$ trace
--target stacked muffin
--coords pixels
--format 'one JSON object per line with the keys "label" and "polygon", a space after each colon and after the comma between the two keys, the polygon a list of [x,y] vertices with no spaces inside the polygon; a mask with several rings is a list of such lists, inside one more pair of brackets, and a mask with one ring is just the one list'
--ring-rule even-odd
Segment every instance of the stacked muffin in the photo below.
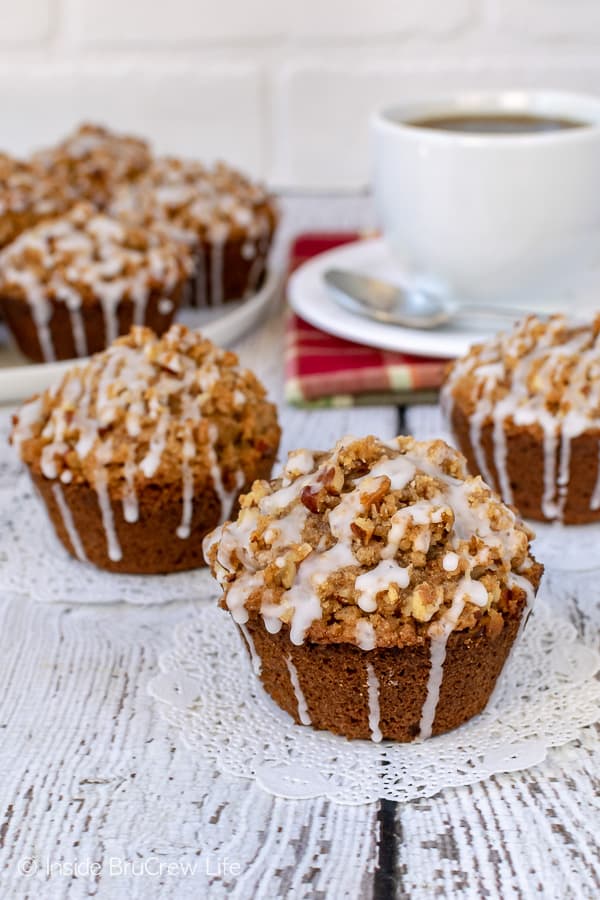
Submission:
{"label": "stacked muffin", "polygon": [[42,223],[24,232],[0,253],[0,293],[4,315],[22,352],[32,359],[42,361],[83,357],[103,349],[119,335],[127,332],[132,324],[147,324],[160,334],[168,328],[178,307],[193,265],[190,252],[184,244],[171,241],[160,228],[134,228],[97,210],[88,204],[80,204],[61,218]]}
{"label": "stacked muffin", "polygon": [[16,417],[12,441],[29,470],[62,544],[75,556],[110,571],[147,574],[172,572],[202,566],[202,537],[234,511],[238,494],[256,479],[269,477],[280,436],[275,407],[265,399],[265,391],[253,374],[238,367],[235,354],[219,349],[197,333],[175,324],[160,339],[147,328],[137,326],[83,366],[71,369],[59,385],[24,406]]}
{"label": "stacked muffin", "polygon": [[441,441],[419,443],[408,437],[388,443],[369,437],[362,439],[344,438],[329,454],[300,450],[290,455],[282,479],[257,482],[242,500],[238,520],[224,524],[205,540],[205,554],[224,592],[222,603],[239,626],[266,691],[297,721],[353,738],[409,740],[446,732],[483,710],[530,607],[543,570],[529,554],[530,532],[480,479],[467,477],[463,456]]}
{"label": "stacked muffin", "polygon": [[190,301],[193,306],[217,305],[249,296],[259,287],[265,272],[267,256],[277,221],[277,214],[273,199],[264,189],[222,162],[209,169],[195,161],[163,158],[155,161],[136,185],[122,189],[113,208],[143,223],[167,222],[178,238],[182,238],[193,248],[195,259],[195,272],[190,291]]}
{"label": "stacked muffin", "polygon": [[148,325],[160,334],[168,328],[178,307],[193,264],[190,252],[184,244],[176,243],[157,227],[135,228],[96,210],[88,204],[79,204],[63,217],[42,223],[26,231],[0,253],[0,294],[4,316],[22,352],[34,360],[47,361],[85,356],[103,349],[120,334],[126,333],[132,325]]}
{"label": "stacked muffin", "polygon": [[578,524],[600,520],[600,316],[589,324],[574,324],[561,315],[544,321],[531,317],[518,324],[511,332],[498,334],[485,344],[474,346],[466,356],[452,365],[442,392],[442,401],[459,447],[466,456],[470,471],[477,473],[498,490],[506,503],[514,503],[522,514],[533,519]]}
{"label": "stacked muffin", "polygon": [[[0,155],[0,246],[5,248],[0,258],[0,307],[22,351],[35,361],[77,357],[106,347],[115,335],[126,333],[132,322],[149,325],[160,334],[168,326],[178,305],[190,299],[195,305],[213,305],[250,296],[263,280],[267,256],[277,219],[275,204],[263,188],[221,163],[210,169],[198,163],[172,159],[153,159],[146,141],[87,124],[53,148],[38,152],[26,163]],[[129,276],[147,263],[151,270],[150,280]],[[123,253],[137,250],[139,265]],[[100,227],[99,210],[107,216]],[[94,220],[88,229],[85,217]]]}

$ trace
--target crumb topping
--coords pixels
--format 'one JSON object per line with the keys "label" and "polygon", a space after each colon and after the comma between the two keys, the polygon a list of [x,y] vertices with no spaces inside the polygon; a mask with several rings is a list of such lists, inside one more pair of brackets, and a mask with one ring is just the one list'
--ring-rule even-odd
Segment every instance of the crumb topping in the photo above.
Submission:
{"label": "crumb topping", "polygon": [[566,316],[556,315],[544,321],[532,316],[517,324],[511,332],[499,334],[485,343],[473,346],[467,355],[452,365],[444,392],[459,398],[467,413],[472,412],[485,394],[491,406],[512,396],[515,421],[530,423],[548,414],[560,421],[571,419],[575,415],[587,424],[600,424],[600,315],[591,323],[583,325],[570,323]]}
{"label": "crumb topping", "polygon": [[122,182],[134,179],[150,165],[151,155],[147,142],[137,137],[118,134],[98,125],[84,123],[64,140],[55,146],[36,153],[33,158],[35,164],[52,175],[71,182],[76,188],[80,198],[102,205],[108,200],[116,185]]}
{"label": "crumb topping", "polygon": [[22,230],[44,219],[60,214],[72,204],[72,193],[67,185],[49,176],[31,164],[0,154],[0,246],[7,244]]}
{"label": "crumb topping", "polygon": [[[600,433],[600,315],[589,324],[574,324],[561,314],[544,321],[532,316],[517,324],[511,332],[499,334],[485,343],[472,347],[468,354],[451,366],[442,393],[442,401],[447,417],[451,420],[453,407],[457,404],[470,419],[471,441],[479,470],[489,484],[494,485],[496,480],[489,469],[482,443],[482,430],[492,425],[493,451],[499,491],[506,503],[512,503],[512,492],[507,467],[506,430],[515,427],[531,427],[544,447],[544,491],[542,509],[547,519],[562,519],[569,481],[572,440],[589,430]],[[600,480],[591,505],[600,504]]]}
{"label": "crumb topping", "polygon": [[89,204],[81,203],[61,218],[42,223],[24,232],[0,254],[0,290],[33,301],[37,295],[77,305],[88,296],[110,295],[110,301],[117,303],[124,299],[145,302],[151,291],[156,290],[168,293],[193,270],[190,250],[183,244],[170,239],[161,229],[136,228],[107,215],[99,213]]}
{"label": "crumb topping", "polygon": [[11,439],[23,460],[45,477],[65,483],[84,481],[95,487],[101,498],[108,484],[113,498],[123,500],[126,521],[136,521],[138,490],[147,483],[170,484],[183,480],[184,498],[183,532],[189,528],[189,512],[195,484],[211,482],[228,515],[232,498],[244,482],[244,466],[250,469],[277,445],[279,436],[275,408],[265,400],[265,390],[252,373],[239,367],[236,354],[218,348],[200,334],[175,324],[160,339],[148,328],[136,327],[86,364],[70,370],[59,385],[24,405],[16,417]]}
{"label": "crumb topping", "polygon": [[123,213],[140,217],[144,220],[157,220],[166,222],[195,238],[199,236],[217,242],[233,235],[244,235],[251,239],[268,238],[275,224],[275,209],[273,199],[261,185],[252,181],[236,170],[220,162],[209,168],[195,161],[167,157],[157,159],[135,186],[121,191],[115,202],[115,209]]}
{"label": "crumb topping", "polygon": [[467,477],[463,456],[442,441],[420,442],[403,436],[387,444],[372,436],[363,439],[345,438],[329,454],[299,450],[289,456],[282,478],[272,482],[258,481],[242,499],[239,519],[223,525],[205,539],[204,554],[224,591],[223,602],[239,625],[260,614],[271,633],[288,624],[292,642],[351,642],[367,650],[416,643],[440,630],[473,628],[480,624],[492,630],[503,628],[503,614],[511,614],[536,586],[542,571],[529,554],[530,531],[480,479]]}

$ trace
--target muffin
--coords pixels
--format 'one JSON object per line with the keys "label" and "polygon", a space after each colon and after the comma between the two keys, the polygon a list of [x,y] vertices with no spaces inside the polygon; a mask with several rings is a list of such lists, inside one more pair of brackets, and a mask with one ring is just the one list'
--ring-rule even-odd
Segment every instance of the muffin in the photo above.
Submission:
{"label": "muffin", "polygon": [[72,192],[68,185],[51,177],[28,163],[14,159],[8,155],[0,154],[0,248],[4,247],[16,238],[20,233],[44,220],[61,214],[73,204]]}
{"label": "muffin", "polygon": [[82,366],[73,367],[58,386],[31,400],[16,415],[11,440],[27,467],[58,537],[71,555],[112,572],[151,574],[190,569],[203,565],[202,537],[233,513],[240,491],[247,490],[255,478],[269,477],[280,436],[275,407],[266,400],[264,388],[250,371],[239,369],[236,354],[219,349],[196,332],[176,324],[160,338],[148,328],[138,326]]}
{"label": "muffin", "polygon": [[543,571],[528,552],[531,533],[479,477],[467,477],[463,456],[442,441],[420,442],[402,436],[387,444],[372,437],[341,439],[330,453],[294,452],[289,456],[282,478],[272,482],[258,481],[242,499],[238,520],[223,524],[205,539],[205,555],[224,592],[221,604],[238,624],[263,685],[275,702],[298,722],[351,738],[391,739],[406,742],[447,732],[484,709],[509,652],[526,619]]}
{"label": "muffin", "polygon": [[134,181],[149,167],[152,158],[148,144],[138,137],[118,134],[98,125],[84,123],[60,143],[37,153],[32,157],[33,164],[50,177],[62,183],[68,183],[73,189],[78,200],[87,200],[102,209],[111,201],[117,189],[122,183]]}
{"label": "muffin", "polygon": [[191,253],[185,244],[173,240],[160,229],[133,227],[105,214],[98,213],[90,204],[79,204],[63,216],[28,229],[0,253],[0,307],[21,351],[33,361],[46,361],[83,357],[103,349],[120,334],[126,333],[133,324],[151,326],[159,335],[170,326],[192,269]]}
{"label": "muffin", "polygon": [[121,190],[113,207],[118,213],[128,215],[143,223],[164,222],[193,247],[195,258],[195,271],[190,288],[189,303],[194,306],[215,306],[252,295],[259,287],[266,271],[267,257],[277,222],[277,212],[273,197],[262,187],[221,162],[209,169],[198,162],[167,157],[157,159],[135,186]]}
{"label": "muffin", "polygon": [[497,335],[484,344],[476,345],[450,368],[442,392],[442,404],[458,445],[466,457],[470,472],[479,474],[500,493],[505,502],[516,506],[524,517],[537,520],[581,524],[600,520],[600,316],[590,323],[577,325],[560,315],[542,321],[532,316],[516,325],[511,332]]}

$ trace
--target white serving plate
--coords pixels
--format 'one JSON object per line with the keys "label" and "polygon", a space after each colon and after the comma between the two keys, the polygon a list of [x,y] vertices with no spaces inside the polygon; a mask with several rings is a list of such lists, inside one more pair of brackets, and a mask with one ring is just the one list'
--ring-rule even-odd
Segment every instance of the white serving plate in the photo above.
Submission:
{"label": "white serving plate", "polygon": [[[192,328],[199,328],[205,336],[219,346],[229,346],[259,321],[281,284],[281,275],[275,271],[269,271],[261,289],[251,299],[227,304],[225,307],[201,309],[185,308],[179,311],[177,321],[182,322]],[[72,360],[31,365],[10,343],[5,343],[0,349],[0,405],[19,402],[43,390],[60,379],[66,371],[81,360]]]}
{"label": "white serving plate", "polygon": [[[341,307],[333,299],[323,280],[324,271],[331,267],[344,268],[402,284],[402,274],[391,256],[384,239],[378,238],[362,240],[323,253],[302,264],[291,276],[288,283],[288,299],[295,312],[312,325],[334,335],[355,342],[385,349],[432,357],[453,358],[465,354],[473,343],[489,338],[493,333],[512,324],[508,319],[477,320],[464,318],[433,330],[418,330],[377,322]],[[536,307],[539,312],[563,311],[565,307],[565,297],[557,296]],[[584,312],[582,303],[578,300],[578,310]]]}

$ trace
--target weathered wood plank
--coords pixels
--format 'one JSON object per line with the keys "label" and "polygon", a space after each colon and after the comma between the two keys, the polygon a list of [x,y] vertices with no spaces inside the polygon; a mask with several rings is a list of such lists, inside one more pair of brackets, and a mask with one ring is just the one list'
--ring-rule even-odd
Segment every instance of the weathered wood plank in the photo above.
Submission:
{"label": "weathered wood plank", "polygon": [[[589,730],[582,741],[551,751],[544,764],[528,771],[498,776],[478,785],[445,791],[439,797],[412,803],[397,810],[397,825],[404,837],[398,853],[398,892],[416,899],[434,896],[469,898],[498,897],[590,898],[600,895],[600,852],[597,838],[600,831],[600,747],[597,730]],[[581,638],[596,649],[600,648],[600,599],[597,588],[598,572],[574,573],[557,571],[549,561],[539,600],[570,620]],[[407,412],[407,426],[420,437],[431,438],[444,429],[438,411],[429,407],[415,407]]]}

